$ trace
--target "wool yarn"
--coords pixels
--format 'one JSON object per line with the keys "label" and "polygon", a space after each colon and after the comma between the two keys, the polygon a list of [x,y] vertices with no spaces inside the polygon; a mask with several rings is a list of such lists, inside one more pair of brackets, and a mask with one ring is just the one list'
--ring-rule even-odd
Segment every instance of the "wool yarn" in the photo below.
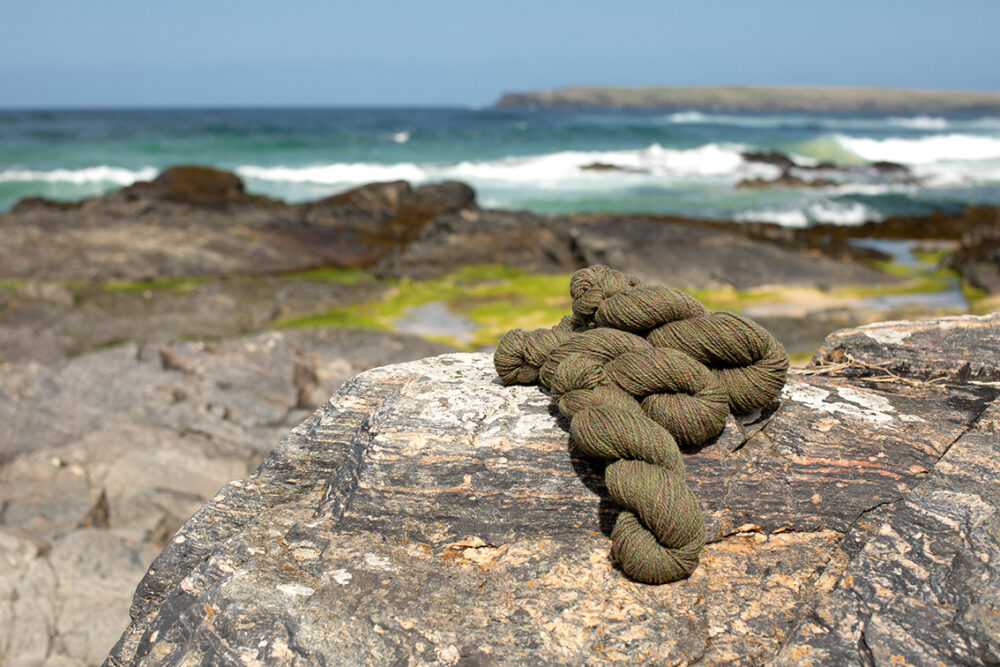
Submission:
{"label": "wool yarn", "polygon": [[693,571],[704,543],[704,519],[697,499],[686,485],[684,463],[678,446],[696,447],[721,432],[729,411],[746,412],[768,404],[782,387],[789,362],[782,347],[763,327],[734,313],[711,312],[691,296],[669,288],[643,285],[638,279],[602,265],[576,271],[570,283],[573,314],[551,329],[513,330],[503,336],[493,357],[496,369],[504,384],[539,384],[549,389],[561,412],[570,419],[571,438],[584,454],[609,461],[604,475],[610,497],[622,508],[612,534],[612,556],[628,576],[640,582],[658,584],[683,578]]}
{"label": "wool yarn", "polygon": [[576,272],[570,282],[570,293],[573,299],[572,325],[577,331],[593,327],[610,327],[644,336],[655,346],[676,349],[686,353],[716,373],[727,393],[732,411],[738,414],[752,411],[769,403],[783,386],[788,366],[788,357],[780,343],[760,325],[741,315],[724,311],[709,311],[691,295],[665,287],[643,285],[638,279],[602,265],[597,265]]}

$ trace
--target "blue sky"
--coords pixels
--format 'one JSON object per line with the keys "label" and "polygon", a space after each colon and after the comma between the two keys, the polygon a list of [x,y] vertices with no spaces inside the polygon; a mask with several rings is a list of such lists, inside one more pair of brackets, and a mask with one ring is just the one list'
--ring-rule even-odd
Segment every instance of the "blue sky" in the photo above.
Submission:
{"label": "blue sky", "polygon": [[90,0],[1,0],[0,5],[0,107],[323,105],[480,105],[493,103],[501,92],[579,84],[644,85],[781,84],[874,86],[1000,90],[1000,0],[883,0],[820,2],[797,0],[705,0],[688,2],[619,0],[464,2],[440,0],[403,1],[239,0]]}

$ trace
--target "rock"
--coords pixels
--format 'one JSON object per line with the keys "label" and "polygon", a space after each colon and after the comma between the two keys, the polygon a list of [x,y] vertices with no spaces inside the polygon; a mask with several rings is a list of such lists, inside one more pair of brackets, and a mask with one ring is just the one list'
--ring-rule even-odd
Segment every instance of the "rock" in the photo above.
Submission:
{"label": "rock", "polygon": [[581,170],[588,171],[628,171],[624,168],[614,164],[599,162],[594,162],[580,167]]}
{"label": "rock", "polygon": [[303,206],[305,219],[309,224],[336,229],[344,237],[342,242],[351,244],[359,256],[356,265],[368,265],[393,249],[404,247],[415,238],[430,221],[443,214],[475,208],[475,192],[468,186],[457,181],[427,186],[413,190],[405,180],[387,183],[373,183]]}
{"label": "rock", "polygon": [[57,540],[48,548],[41,550],[37,544],[13,534],[5,527],[0,527],[0,638],[5,664],[20,665],[36,664],[89,665],[100,664],[120,633],[122,621],[127,617],[129,592],[156,551],[154,545],[138,543],[106,531],[89,528],[78,529]]}
{"label": "rock", "polygon": [[944,318],[923,323],[901,322],[882,322],[835,332],[829,335],[811,360],[813,365],[854,363],[866,366],[844,370],[846,374],[867,375],[876,364],[886,372],[927,381],[970,382],[1000,382],[996,359],[990,357],[1000,345],[1000,313],[982,317],[968,316]]}
{"label": "rock", "polygon": [[[637,660],[655,664],[783,661],[787,664],[887,664],[901,657],[912,663],[994,664],[1000,656],[995,638],[1000,572],[998,429],[999,385],[968,383],[952,371],[964,338],[981,340],[981,378],[1000,375],[1000,317],[951,319],[892,327],[892,352],[924,360],[915,375],[887,376],[874,359],[869,369],[815,364],[790,380],[780,399],[759,415],[730,420],[720,437],[686,456],[688,480],[703,504],[710,541],[691,579],[658,587],[631,583],[608,561],[608,531],[616,512],[602,484],[601,466],[577,455],[546,394],[535,387],[502,387],[486,354],[448,355],[370,371],[346,383],[334,398],[283,439],[251,477],[227,486],[184,525],[155,561],[132,599],[132,622],[109,656],[109,664],[261,662],[448,664],[575,664]],[[835,343],[857,359],[867,353],[851,342],[871,340],[871,329],[839,333]],[[953,379],[929,384],[925,374]]]}
{"label": "rock", "polygon": [[785,154],[775,151],[769,152],[745,152],[740,155],[747,162],[767,164],[781,168],[783,172],[798,165]]}
{"label": "rock", "polygon": [[740,290],[769,285],[803,285],[824,287],[849,284],[890,284],[897,279],[863,265],[842,262],[797,251],[712,228],[637,218],[610,218],[572,226],[570,232],[574,247],[584,266],[601,263],[639,277],[645,281],[684,288],[733,287]]}
{"label": "rock", "polygon": [[825,178],[819,178],[807,180],[793,174],[786,168],[779,177],[773,180],[769,180],[760,178],[746,179],[741,180],[736,186],[738,189],[753,188],[788,187],[833,187],[840,184],[836,181]]}
{"label": "rock", "polygon": [[3,482],[0,486],[0,644],[3,664],[96,664],[102,660],[126,624],[129,596],[151,560],[189,516],[228,481],[247,476],[276,438],[306,417],[346,379],[366,368],[447,351],[449,347],[401,335],[347,330],[303,330],[264,334],[220,343],[125,344],[54,364],[0,363],[0,430]]}
{"label": "rock", "polygon": [[50,363],[129,340],[142,344],[162,344],[182,339],[207,339],[232,338],[272,326],[279,320],[313,315],[380,298],[393,286],[365,277],[331,271],[312,276],[295,274],[260,278],[245,276],[214,280],[181,280],[174,284],[151,284],[146,290],[141,283],[117,290],[114,286],[64,286],[54,282],[32,281],[5,290],[0,284],[0,309],[4,310],[0,330],[0,360],[32,360]]}
{"label": "rock", "polygon": [[971,286],[985,291],[990,294],[1000,294],[1000,211],[992,211],[992,216],[984,211],[985,215],[978,216],[977,224],[965,230],[961,236],[960,247],[943,261],[944,266],[958,271]]}
{"label": "rock", "polygon": [[570,272],[583,265],[574,255],[565,225],[560,219],[552,219],[525,212],[477,210],[439,216],[425,228],[420,235],[404,248],[399,249],[376,264],[375,271],[378,276],[422,279],[442,275],[467,265],[484,264],[501,264],[531,271],[552,272]]}
{"label": "rock", "polygon": [[0,216],[0,232],[6,241],[0,248],[0,279],[26,279],[80,281],[137,281],[196,276],[268,275],[324,267],[354,268],[367,266],[410,239],[436,215],[475,207],[473,191],[466,185],[452,182],[411,189],[407,183],[375,184],[312,204],[294,205],[246,193],[242,181],[234,174],[196,165],[169,168],[151,182],[140,182],[118,191],[71,205],[25,201]]}
{"label": "rock", "polygon": [[156,199],[181,203],[197,207],[226,208],[241,205],[280,206],[280,202],[265,197],[246,194],[242,180],[234,174],[209,167],[194,165],[183,165],[167,168],[151,182],[139,182],[122,189],[117,195],[127,200]]}
{"label": "rock", "polygon": [[568,272],[599,262],[652,282],[690,288],[730,286],[742,289],[767,285],[797,285],[822,286],[868,284],[890,284],[900,279],[863,265],[821,257],[768,242],[744,237],[732,226],[639,216],[594,215],[538,216],[525,212],[483,210],[463,215],[445,215],[434,220],[415,241],[376,264],[376,273],[382,276],[426,278],[440,275],[469,264],[503,264],[531,271]]}
{"label": "rock", "polygon": [[877,161],[870,164],[870,167],[876,171],[881,173],[898,174],[907,174],[910,172],[909,168],[904,165],[898,163],[887,161]]}

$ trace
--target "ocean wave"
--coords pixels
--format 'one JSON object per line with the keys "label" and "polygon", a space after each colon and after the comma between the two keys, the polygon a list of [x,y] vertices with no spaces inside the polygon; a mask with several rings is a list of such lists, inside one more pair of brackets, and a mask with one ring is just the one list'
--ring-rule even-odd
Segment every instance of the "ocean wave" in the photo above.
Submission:
{"label": "ocean wave", "polygon": [[811,203],[802,207],[782,209],[765,209],[745,211],[734,216],[734,220],[746,222],[770,222],[789,227],[805,227],[814,223],[826,223],[855,226],[871,220],[883,220],[884,216],[870,207],[860,202],[852,201],[833,201],[825,200]]}
{"label": "ocean wave", "polygon": [[979,135],[959,134],[936,135],[910,139],[897,138],[877,139],[847,136],[838,133],[834,138],[838,144],[851,153],[868,161],[888,161],[914,165],[945,161],[1000,159],[1000,138]]}
{"label": "ocean wave", "polygon": [[329,185],[360,184],[374,182],[400,180],[418,181],[428,180],[428,173],[418,165],[411,163],[400,163],[385,165],[370,163],[332,163],[334,164],[302,167],[290,167],[284,166],[266,167],[249,165],[237,167],[234,171],[243,178],[254,180]]}
{"label": "ocean wave", "polygon": [[710,122],[711,118],[710,116],[704,113],[696,111],[685,111],[683,112],[676,112],[663,117],[663,121],[674,123],[703,123]]}
{"label": "ocean wave", "polygon": [[[731,180],[748,177],[775,178],[780,170],[770,165],[745,162],[740,154],[747,148],[743,145],[710,143],[691,149],[670,149],[654,144],[643,149],[614,151],[566,151],[530,156],[509,157],[496,160],[469,161],[447,164],[396,163],[392,164],[360,163],[341,163],[296,167],[284,166],[268,167],[248,165],[238,167],[235,172],[246,179],[328,185],[342,185],[401,179],[416,182],[445,179],[455,179],[478,183],[535,184],[539,186],[576,183],[590,185],[648,181],[652,177],[656,179],[713,177]],[[612,165],[618,169],[588,170],[583,168],[593,164]]]}
{"label": "ocean wave", "polygon": [[787,227],[806,227],[811,222],[802,209],[761,209],[759,210],[752,210],[739,213],[733,216],[734,220],[742,222],[768,222]]}
{"label": "ocean wave", "polygon": [[895,125],[910,129],[931,130],[937,130],[946,129],[949,124],[947,119],[939,117],[934,117],[922,115],[911,117],[890,117],[885,121],[891,125]]}
{"label": "ocean wave", "polygon": [[159,172],[156,168],[148,167],[137,170],[133,170],[105,165],[72,170],[68,169],[38,170],[14,169],[7,169],[0,172],[0,182],[32,182],[67,183],[80,185],[94,183],[106,183],[124,186],[130,185],[138,181],[151,180],[157,176]]}
{"label": "ocean wave", "polygon": [[793,127],[816,124],[817,120],[793,115],[760,115],[756,114],[746,115],[707,113],[693,110],[672,113],[659,118],[659,122],[664,122],[674,124],[705,124],[724,125],[764,129],[768,128]]}

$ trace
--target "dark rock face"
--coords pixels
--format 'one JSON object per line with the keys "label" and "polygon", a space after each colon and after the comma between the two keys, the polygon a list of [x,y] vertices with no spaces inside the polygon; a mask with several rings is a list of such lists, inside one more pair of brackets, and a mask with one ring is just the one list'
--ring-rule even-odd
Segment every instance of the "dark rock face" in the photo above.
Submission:
{"label": "dark rock face", "polygon": [[[1000,579],[1000,470],[996,432],[1000,422],[1000,386],[955,370],[963,340],[980,340],[981,378],[1000,376],[1000,315],[841,331],[827,346],[856,360],[851,367],[815,360],[763,414],[731,420],[716,441],[686,456],[688,479],[706,512],[710,541],[691,579],[658,588],[629,582],[609,561],[607,532],[616,512],[603,487],[600,466],[578,457],[544,393],[533,387],[502,387],[487,355],[449,355],[368,372],[345,384],[337,396],[284,439],[250,478],[227,486],[180,529],[151,567],[133,599],[133,621],[109,657],[111,665],[249,662],[489,664],[557,664],[636,660],[651,663],[731,662],[797,664],[996,664]],[[922,360],[919,368],[889,376],[866,341],[886,346],[890,354]]]}

